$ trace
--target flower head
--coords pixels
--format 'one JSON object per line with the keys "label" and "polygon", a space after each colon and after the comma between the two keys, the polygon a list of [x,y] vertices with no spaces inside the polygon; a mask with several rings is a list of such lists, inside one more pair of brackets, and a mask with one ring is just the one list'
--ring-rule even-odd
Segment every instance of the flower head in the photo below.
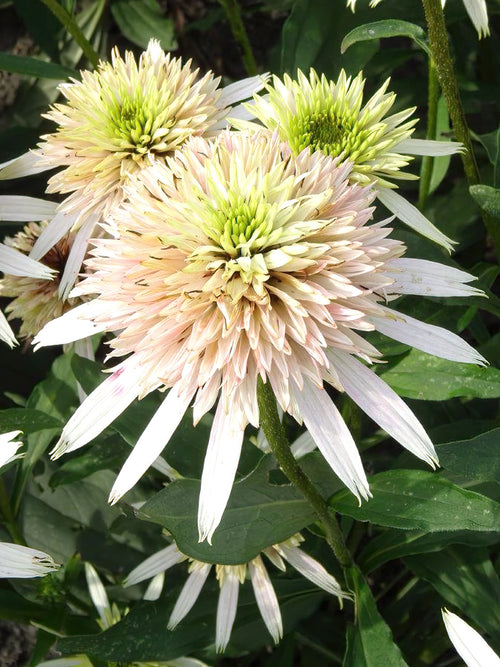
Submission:
{"label": "flower head", "polygon": [[38,346],[81,338],[81,323],[90,323],[97,330],[120,331],[111,342],[111,357],[128,355],[126,360],[90,395],[67,424],[53,453],[55,457],[85,445],[117,417],[133,400],[157,388],[171,389],[136,445],[112,489],[111,500],[115,501],[131,488],[162,451],[193,399],[195,423],[218,401],[203,470],[199,514],[200,539],[210,539],[220,520],[230,494],[247,423],[258,426],[257,378],[270,383],[280,407],[305,425],[333,470],[359,499],[369,497],[368,485],[354,440],[323,386],[324,381],[349,394],[384,429],[416,455],[434,465],[436,453],[422,426],[398,396],[355,357],[371,362],[381,355],[359,333],[376,329],[393,338],[450,359],[477,363],[483,358],[458,336],[397,313],[384,305],[393,296],[406,293],[435,295],[479,293],[466,284],[473,276],[433,262],[402,258],[404,244],[389,237],[391,230],[384,222],[370,224],[373,191],[348,182],[350,163],[337,164],[331,157],[305,150],[295,158],[276,136],[224,132],[214,143],[194,138],[166,169],[159,165],[143,172],[140,183],[128,191],[129,201],[117,210],[112,224],[119,230],[118,238],[98,239],[87,265],[92,272],[73,293],[96,297],[48,325],[34,340]]}
{"label": "flower head", "polygon": [[[220,589],[216,622],[216,649],[220,652],[224,651],[229,641],[237,610],[239,585],[244,583],[249,573],[258,607],[266,626],[274,641],[278,643],[283,634],[282,620],[278,600],[261,555],[258,555],[248,563],[233,565],[214,565]],[[277,567],[285,573],[287,562],[302,575],[327,592],[338,597],[341,605],[343,599],[351,596],[343,592],[335,578],[317,561],[298,547],[304,539],[299,533],[285,541],[267,548],[262,553]],[[170,616],[168,628],[173,629],[184,619],[194,605],[212,568],[212,564],[189,558],[189,575]],[[128,575],[124,585],[130,586],[160,574],[174,565],[188,559],[174,543],[145,560]]]}
{"label": "flower head", "polygon": [[41,551],[20,545],[0,542],[0,577],[15,578],[27,578],[44,576],[48,573],[59,568],[59,565],[55,563],[51,556]]}

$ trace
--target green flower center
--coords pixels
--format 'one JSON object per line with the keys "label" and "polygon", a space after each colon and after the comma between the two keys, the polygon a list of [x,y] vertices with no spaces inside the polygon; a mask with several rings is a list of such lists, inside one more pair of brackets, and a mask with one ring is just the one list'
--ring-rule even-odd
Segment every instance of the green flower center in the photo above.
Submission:
{"label": "green flower center", "polygon": [[225,252],[229,254],[231,258],[238,257],[249,257],[264,246],[273,227],[272,221],[274,216],[270,214],[272,206],[262,198],[252,197],[247,201],[240,196],[230,198],[234,201],[223,202],[214,212],[216,233],[218,238],[214,238]]}
{"label": "green flower center", "polygon": [[352,131],[352,124],[339,117],[331,110],[317,112],[303,118],[299,126],[297,139],[301,146],[301,150],[309,145],[314,151],[319,150],[327,154],[335,156],[342,150],[345,139],[345,135]]}
{"label": "green flower center", "polygon": [[130,99],[124,98],[121,103],[111,110],[110,117],[114,136],[118,141],[120,148],[140,153],[144,153],[148,151],[153,143],[153,139],[152,134],[155,117],[154,109],[147,107],[141,99]]}

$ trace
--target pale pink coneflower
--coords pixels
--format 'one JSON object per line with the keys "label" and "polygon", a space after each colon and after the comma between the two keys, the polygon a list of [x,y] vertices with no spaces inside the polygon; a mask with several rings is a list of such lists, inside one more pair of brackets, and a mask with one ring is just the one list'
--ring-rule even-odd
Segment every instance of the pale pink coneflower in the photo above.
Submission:
{"label": "pale pink coneflower", "polygon": [[[278,600],[264,562],[263,555],[281,571],[286,572],[286,562],[315,585],[338,598],[341,605],[343,598],[351,599],[350,595],[343,592],[336,579],[316,560],[298,547],[304,538],[298,533],[288,539],[265,549],[248,563],[232,565],[215,564],[216,575],[220,588],[216,620],[216,650],[220,652],[224,651],[229,641],[237,610],[239,585],[243,584],[249,573],[257,604],[264,622],[275,643],[279,642],[283,635],[283,624]],[[147,599],[157,599],[161,593],[164,572],[177,564],[189,559],[189,575],[172,611],[167,628],[172,630],[187,616],[198,598],[214,564],[190,558],[181,552],[175,542],[148,558],[139,565],[127,576],[124,585],[129,587],[151,578],[156,592]]]}
{"label": "pale pink coneflower", "polygon": [[[56,130],[44,136],[37,150],[23,155],[0,166],[0,178],[14,178],[51,169],[58,169],[48,180],[47,192],[67,195],[31,252],[33,259],[39,259],[71,229],[78,230],[78,246],[90,237],[93,229],[123,197],[123,188],[130,176],[156,161],[162,162],[191,136],[213,137],[226,127],[228,113],[249,117],[245,110],[234,105],[248,98],[263,86],[266,77],[256,76],[220,88],[220,78],[209,72],[201,77],[190,61],[185,63],[162,50],[158,41],[152,38],[137,62],[132,52],[126,52],[123,59],[116,48],[112,49],[111,62],[101,61],[94,72],[85,70],[81,72],[81,81],[72,80],[58,86],[66,102],[54,104],[45,116],[57,125]],[[69,263],[71,269],[61,281],[60,292],[63,299],[69,293],[84,257],[75,250],[70,256]],[[19,211],[24,212],[23,204],[18,200],[14,220],[19,220]],[[35,201],[39,207],[50,206],[55,208],[55,203]]]}
{"label": "pale pink coneflower", "polygon": [[[266,86],[267,94],[254,94],[253,101],[245,105],[249,113],[268,129],[278,131],[280,138],[289,144],[295,155],[307,148],[353,163],[349,178],[353,182],[374,187],[378,200],[408,226],[451,251],[453,242],[438,229],[412,204],[396,192],[395,180],[412,180],[418,177],[404,170],[414,155],[436,156],[453,154],[463,149],[462,144],[455,142],[411,139],[417,119],[409,119],[416,108],[409,108],[389,115],[397,96],[387,90],[391,79],[386,80],[370,99],[363,103],[365,82],[361,72],[354,79],[342,70],[335,82],[319,75],[312,67],[308,77],[299,69],[296,80],[285,74],[283,80],[276,76]],[[258,122],[235,119],[232,124],[242,129],[259,128]]]}
{"label": "pale pink coneflower", "polygon": [[384,304],[399,294],[462,296],[481,293],[466,284],[475,278],[465,272],[434,262],[403,258],[405,246],[392,238],[386,222],[371,223],[373,190],[349,184],[350,163],[337,164],[331,157],[305,150],[295,158],[276,135],[224,132],[214,143],[195,138],[165,166],[158,165],[143,174],[113,218],[120,237],[96,240],[87,266],[92,272],[72,293],[95,297],[45,326],[33,342],[38,346],[69,342],[82,336],[82,331],[117,331],[109,358],[128,356],[86,400],[68,422],[52,454],[55,458],[89,443],[135,400],[158,388],[170,390],[125,463],[110,493],[111,503],[123,496],[139,479],[165,447],[188,407],[192,404],[195,423],[218,402],[203,469],[199,510],[199,539],[211,539],[226,506],[236,472],[246,425],[258,426],[257,378],[270,383],[280,408],[305,425],[332,469],[359,500],[371,496],[356,444],[322,383],[346,392],[375,421],[406,448],[433,466],[437,461],[436,451],[420,423],[401,399],[376,374],[356,358],[372,363],[381,356],[359,333],[377,330],[395,339],[441,357],[468,363],[483,363],[482,356],[455,334],[399,313]]}

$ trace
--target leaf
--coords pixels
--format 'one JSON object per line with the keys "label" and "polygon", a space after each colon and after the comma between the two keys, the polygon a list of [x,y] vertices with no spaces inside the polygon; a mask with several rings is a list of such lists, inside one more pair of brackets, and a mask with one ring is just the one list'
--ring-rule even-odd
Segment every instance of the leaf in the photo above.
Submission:
{"label": "leaf", "polygon": [[441,359],[417,350],[413,350],[398,363],[388,370],[382,373],[383,378],[399,395],[409,398],[424,400],[446,400],[450,398],[462,396],[481,398],[500,398],[500,370],[490,367],[479,367],[468,364],[464,364]]}
{"label": "leaf", "polygon": [[344,657],[343,667],[408,667],[398,647],[394,644],[391,631],[380,614],[378,610],[370,589],[359,570],[354,567],[347,569],[347,577],[351,590],[355,593],[356,613],[356,626],[349,628],[348,632],[346,653]]}
{"label": "leaf", "polygon": [[374,40],[393,37],[409,37],[427,53],[431,53],[425,41],[425,31],[419,26],[408,21],[388,19],[360,25],[349,32],[344,38],[341,45],[341,52],[343,53],[351,46],[359,42]]}
{"label": "leaf", "polygon": [[122,34],[132,42],[146,49],[151,38],[155,38],[159,40],[163,49],[167,51],[175,50],[178,45],[175,35],[174,24],[170,18],[166,18],[160,5],[154,0],[115,0],[111,5],[111,12]]}
{"label": "leaf", "polygon": [[58,36],[62,31],[62,26],[52,12],[41,2],[33,2],[33,0],[15,0],[14,5],[16,11],[36,43],[50,56],[52,60],[57,60],[59,56],[58,41]]}
{"label": "leaf", "polygon": [[8,53],[0,52],[0,70],[16,73],[37,78],[47,78],[51,79],[64,80],[70,77],[79,77],[78,72],[69,68],[50,62],[31,57],[14,55]]}
{"label": "leaf", "polygon": [[500,218],[500,190],[486,185],[471,185],[469,188],[469,192],[476,202],[481,208],[484,211],[488,214],[496,218]]}
{"label": "leaf", "polygon": [[495,481],[500,483],[500,459],[499,455],[500,427],[470,439],[453,442],[436,446],[440,462],[445,469],[461,475],[467,479],[472,479],[484,481]]}
{"label": "leaf", "polygon": [[331,498],[330,505],[337,511],[360,521],[368,521],[373,524],[408,530],[420,530],[428,532],[459,530],[488,531],[498,531],[500,523],[500,504],[480,494],[460,488],[448,480],[436,474],[418,470],[395,470],[377,474],[369,479],[370,487],[373,497],[359,506],[356,498],[347,490],[340,491]]}
{"label": "leaf", "polygon": [[181,551],[190,557],[203,561],[224,564],[238,564],[247,562],[258,555],[264,548],[288,538],[315,520],[315,513],[299,493],[290,485],[271,485],[268,480],[268,473],[273,461],[271,456],[267,456],[253,473],[234,485],[227,508],[213,538],[213,545],[198,542],[197,517],[200,481],[189,479],[174,481],[148,501],[140,510],[140,515],[161,525],[171,532]]}
{"label": "leaf", "polygon": [[15,430],[20,430],[24,433],[28,434],[47,429],[59,428],[61,425],[61,421],[39,410],[24,408],[12,408],[0,411],[0,433],[3,433]]}

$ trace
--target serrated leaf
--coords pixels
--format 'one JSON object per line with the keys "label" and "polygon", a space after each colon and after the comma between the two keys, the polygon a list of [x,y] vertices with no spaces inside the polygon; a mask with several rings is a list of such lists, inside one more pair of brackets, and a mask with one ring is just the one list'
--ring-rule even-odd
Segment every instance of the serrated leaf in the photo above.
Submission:
{"label": "serrated leaf", "polygon": [[446,469],[459,474],[468,479],[474,479],[484,481],[495,481],[500,483],[500,459],[499,455],[500,427],[470,439],[453,442],[436,446],[441,465]]}
{"label": "serrated leaf", "polygon": [[176,49],[178,45],[175,35],[174,24],[172,20],[164,16],[163,10],[155,0],[115,0],[111,5],[111,12],[122,34],[132,42],[146,49],[151,38],[155,38],[159,40],[163,49],[167,51]]}
{"label": "serrated leaf", "polygon": [[360,25],[349,32],[344,38],[341,44],[341,52],[343,53],[350,47],[356,43],[384,38],[397,37],[409,37],[425,51],[430,54],[429,49],[425,41],[425,31],[419,26],[408,21],[388,19]]}
{"label": "serrated leaf", "polygon": [[64,80],[70,77],[79,77],[78,72],[58,64],[41,60],[33,57],[21,56],[0,52],[0,70],[16,73],[37,78],[47,78],[51,79]]}
{"label": "serrated leaf", "polygon": [[446,400],[450,398],[462,396],[480,398],[500,398],[500,370],[490,367],[481,367],[441,359],[417,350],[413,350],[398,363],[388,370],[382,373],[383,378],[399,395],[409,398],[424,400]]}
{"label": "serrated leaf", "polygon": [[500,504],[480,494],[459,487],[438,474],[417,470],[395,470],[377,474],[369,479],[370,487],[373,497],[359,506],[356,498],[346,489],[335,494],[330,500],[330,505],[337,511],[360,521],[366,521],[378,525],[407,530],[420,530],[428,532],[459,530],[486,531],[498,532],[500,524]]}
{"label": "serrated leaf", "polygon": [[500,190],[486,185],[471,185],[469,188],[469,192],[476,202],[481,208],[484,211],[488,214],[496,218],[500,218]]}

